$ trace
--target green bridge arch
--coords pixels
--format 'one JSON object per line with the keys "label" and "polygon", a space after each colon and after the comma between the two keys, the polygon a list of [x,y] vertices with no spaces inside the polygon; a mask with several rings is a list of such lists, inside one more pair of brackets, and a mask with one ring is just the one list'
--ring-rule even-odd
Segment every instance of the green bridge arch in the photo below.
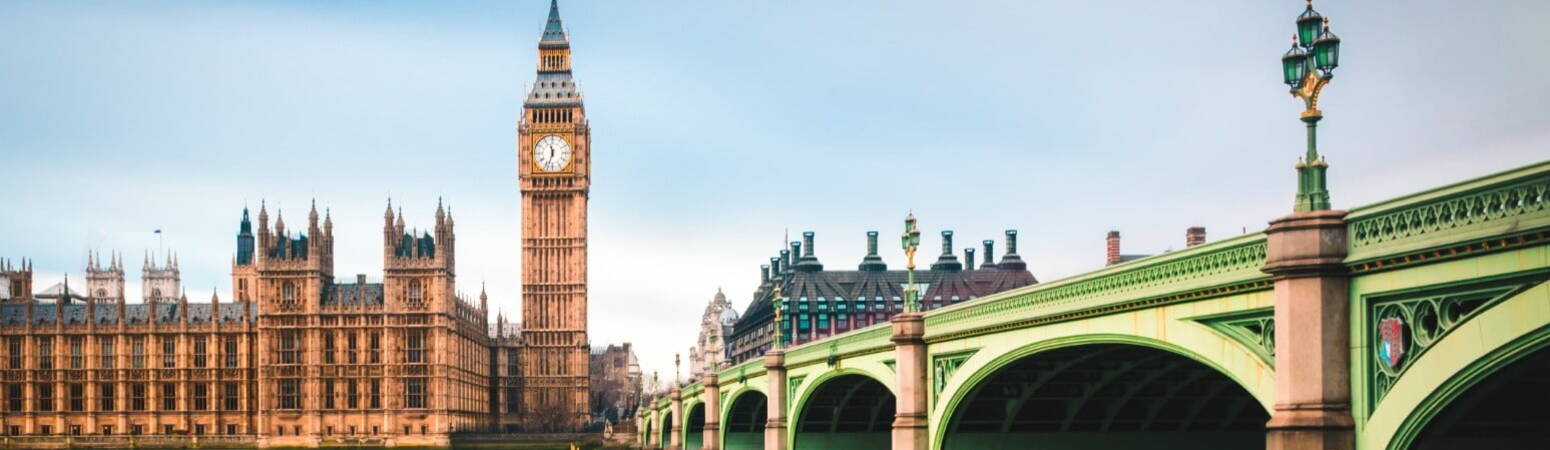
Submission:
{"label": "green bridge arch", "polygon": [[[1273,371],[1247,349],[1235,342],[1205,330],[1199,330],[1203,334],[1190,342],[1211,343],[1204,346],[1216,348],[1196,348],[1151,337],[1132,334],[1104,333],[1055,337],[1013,347],[1009,350],[983,355],[977,353],[958,372],[968,371],[967,376],[956,376],[941,393],[931,409],[932,435],[930,449],[941,449],[945,447],[953,415],[975,388],[1013,364],[1049,351],[1058,349],[1106,344],[1128,345],[1153,349],[1185,357],[1227,377],[1250,394],[1268,412],[1273,404]],[[1242,364],[1238,361],[1252,362],[1258,366]]]}
{"label": "green bridge arch", "polygon": [[[787,416],[790,423],[787,429],[787,437],[791,449],[799,449],[798,443],[801,439],[800,425],[807,408],[814,398],[814,394],[818,393],[826,384],[838,378],[853,377],[860,377],[883,386],[888,394],[895,396],[899,395],[892,374],[881,374],[874,371],[855,367],[845,367],[836,369],[825,370],[812,376],[806,377],[787,394],[797,400],[792,403]],[[893,417],[891,411],[887,417]]]}

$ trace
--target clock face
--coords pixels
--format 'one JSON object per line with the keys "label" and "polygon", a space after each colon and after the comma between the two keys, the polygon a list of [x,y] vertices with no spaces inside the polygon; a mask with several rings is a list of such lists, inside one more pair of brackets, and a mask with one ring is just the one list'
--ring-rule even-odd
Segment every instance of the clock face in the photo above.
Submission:
{"label": "clock face", "polygon": [[565,168],[569,163],[571,155],[571,150],[567,142],[558,135],[550,135],[541,139],[534,147],[534,160],[539,168],[547,172],[554,172]]}

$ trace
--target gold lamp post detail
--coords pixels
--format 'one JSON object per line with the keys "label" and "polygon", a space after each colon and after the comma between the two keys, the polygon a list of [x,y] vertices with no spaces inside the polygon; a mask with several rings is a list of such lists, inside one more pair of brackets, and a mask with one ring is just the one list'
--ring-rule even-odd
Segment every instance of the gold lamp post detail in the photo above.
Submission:
{"label": "gold lamp post detail", "polygon": [[779,349],[783,347],[783,338],[782,327],[783,325],[781,312],[783,305],[783,294],[780,285],[780,281],[776,280],[775,283],[771,301],[774,315],[773,323],[774,329],[772,348]]}
{"label": "gold lamp post detail", "polygon": [[915,262],[915,256],[920,240],[920,233],[917,227],[917,222],[911,211],[905,219],[905,230],[901,237],[901,244],[907,258],[907,280],[905,288],[905,299],[904,312],[916,312],[921,311],[918,296],[918,290],[914,280]]}

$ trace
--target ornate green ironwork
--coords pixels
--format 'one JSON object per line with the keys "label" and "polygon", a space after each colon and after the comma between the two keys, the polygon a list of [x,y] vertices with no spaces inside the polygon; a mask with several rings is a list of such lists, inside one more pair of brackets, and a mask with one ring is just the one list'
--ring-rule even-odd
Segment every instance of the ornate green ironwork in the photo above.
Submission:
{"label": "ornate green ironwork", "polygon": [[787,377],[787,398],[799,398],[797,395],[797,389],[805,378],[805,376]]}
{"label": "ornate green ironwork", "polygon": [[[1443,288],[1439,290],[1401,294],[1376,298],[1369,302],[1369,320],[1365,327],[1370,351],[1365,357],[1370,368],[1370,395],[1369,408],[1375,408],[1406,370],[1433,345],[1459,326],[1500,301],[1543,282],[1547,274],[1541,274],[1522,276],[1481,284]],[[1391,335],[1385,339],[1382,327],[1389,327]]]}
{"label": "ornate green ironwork", "polygon": [[976,349],[940,355],[934,355],[932,358],[932,400],[934,401],[950,380],[953,374],[971,357],[979,350]]}
{"label": "ornate green ironwork", "polygon": [[1272,307],[1255,310],[1195,319],[1213,330],[1243,345],[1271,367],[1275,366],[1275,328],[1274,313]]}
{"label": "ornate green ironwork", "polygon": [[1351,262],[1365,260],[1395,252],[1433,249],[1475,238],[1501,237],[1505,232],[1524,231],[1550,226],[1550,182],[1550,162],[1535,165],[1444,187],[1376,205],[1355,209],[1348,216]]}
{"label": "ornate green ironwork", "polygon": [[1260,269],[1266,262],[1266,242],[1263,234],[1253,234],[1230,240],[1196,247],[1127,264],[1115,266],[1086,275],[1037,285],[1002,296],[987,297],[974,303],[972,308],[956,308],[926,315],[927,329],[984,316],[1003,316],[1011,312],[1043,304],[1062,303],[1079,299],[1109,296],[1131,299],[1142,297],[1151,292],[1159,294],[1188,290],[1187,286],[1169,287],[1200,281],[1210,284],[1215,281],[1226,283],[1267,277]]}

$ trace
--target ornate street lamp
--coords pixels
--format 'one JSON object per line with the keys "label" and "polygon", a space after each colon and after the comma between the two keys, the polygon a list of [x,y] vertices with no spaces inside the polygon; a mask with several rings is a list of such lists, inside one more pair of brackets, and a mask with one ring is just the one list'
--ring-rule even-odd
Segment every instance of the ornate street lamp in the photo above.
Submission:
{"label": "ornate street lamp", "polygon": [[914,258],[920,242],[920,233],[916,225],[916,220],[911,212],[905,219],[905,230],[901,237],[901,243],[907,258],[907,282],[905,288],[905,299],[904,312],[916,312],[921,311],[918,296],[918,290],[914,280],[915,263]]}
{"label": "ornate street lamp", "polygon": [[1318,101],[1321,90],[1332,78],[1332,72],[1338,65],[1340,39],[1330,31],[1328,19],[1317,12],[1311,6],[1312,0],[1308,0],[1306,10],[1296,18],[1297,32],[1293,35],[1292,48],[1282,56],[1283,81],[1288,85],[1293,96],[1305,100],[1305,109],[1300,116],[1307,129],[1307,154],[1296,165],[1299,175],[1295,211],[1326,210],[1330,208],[1329,194],[1326,186],[1325,175],[1327,164],[1316,150],[1316,124],[1322,117],[1322,113],[1318,108]]}

